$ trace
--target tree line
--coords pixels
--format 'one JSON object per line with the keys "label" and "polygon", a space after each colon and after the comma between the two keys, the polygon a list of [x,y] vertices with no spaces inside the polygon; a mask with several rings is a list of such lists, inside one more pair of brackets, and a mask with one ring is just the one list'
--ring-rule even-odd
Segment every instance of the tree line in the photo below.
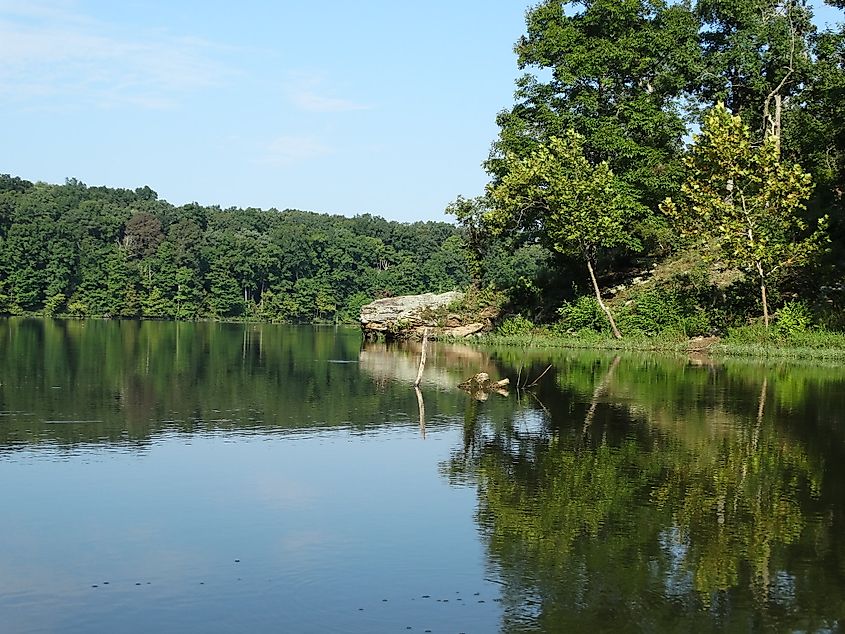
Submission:
{"label": "tree line", "polygon": [[33,313],[164,319],[238,318],[296,322],[357,320],[362,304],[384,296],[451,290],[469,283],[468,268],[456,226],[446,222],[399,223],[366,214],[350,218],[294,210],[226,209],[191,204],[174,207],[146,186],[134,190],[87,186],[73,178],[60,185],[34,183],[8,175],[0,175],[0,314]]}
{"label": "tree line", "polygon": [[[499,251],[522,252],[529,265],[517,285],[504,289],[525,314],[541,320],[568,319],[573,327],[596,324],[621,337],[613,312],[636,322],[638,299],[653,313],[666,313],[691,334],[701,334],[757,319],[768,329],[774,312],[783,311],[795,321],[843,328],[845,261],[845,23],[825,30],[815,27],[811,5],[801,0],[761,0],[665,2],[661,0],[545,0],[526,11],[526,33],[515,45],[519,67],[527,72],[517,81],[515,104],[498,115],[499,133],[485,164],[491,180],[483,197],[456,200],[450,208],[462,227],[476,280],[495,285],[495,264]],[[658,282],[621,295],[612,312],[606,301],[620,285],[659,267],[671,271]],[[832,7],[845,8],[843,0],[827,0]]]}

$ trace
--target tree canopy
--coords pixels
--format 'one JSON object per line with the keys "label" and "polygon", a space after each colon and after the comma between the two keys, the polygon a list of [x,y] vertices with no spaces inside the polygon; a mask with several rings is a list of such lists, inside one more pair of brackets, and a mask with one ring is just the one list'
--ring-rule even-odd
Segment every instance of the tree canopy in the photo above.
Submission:
{"label": "tree canopy", "polygon": [[597,300],[606,314],[616,337],[621,337],[610,311],[602,301],[594,270],[598,249],[634,243],[629,231],[631,220],[639,209],[636,199],[629,194],[604,161],[595,166],[584,156],[584,137],[573,131],[568,131],[563,138],[551,137],[547,145],[541,145],[524,159],[510,153],[506,157],[508,171],[498,184],[490,187],[490,194],[497,207],[487,215],[493,227],[515,226],[522,231],[536,231],[539,239],[552,249],[561,253],[574,249],[585,260]]}
{"label": "tree canopy", "polygon": [[452,290],[469,282],[466,258],[456,242],[458,229],[444,222],[397,223],[366,214],[350,218],[291,210],[223,209],[192,204],[176,207],[160,199],[149,186],[133,190],[90,187],[72,178],[61,186],[30,182],[6,174],[0,177],[0,313],[42,312],[89,316],[136,317],[173,319],[246,318],[282,321],[356,320],[362,304],[381,296]]}

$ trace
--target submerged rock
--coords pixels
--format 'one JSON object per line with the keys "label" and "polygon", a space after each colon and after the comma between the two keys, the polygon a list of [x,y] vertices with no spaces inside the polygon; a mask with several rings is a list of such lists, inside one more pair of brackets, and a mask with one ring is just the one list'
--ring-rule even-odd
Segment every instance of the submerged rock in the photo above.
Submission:
{"label": "submerged rock", "polygon": [[498,381],[492,381],[487,372],[480,372],[457,386],[467,392],[477,400],[482,401],[487,400],[489,393],[493,392],[503,396],[508,396],[509,379],[505,378]]}

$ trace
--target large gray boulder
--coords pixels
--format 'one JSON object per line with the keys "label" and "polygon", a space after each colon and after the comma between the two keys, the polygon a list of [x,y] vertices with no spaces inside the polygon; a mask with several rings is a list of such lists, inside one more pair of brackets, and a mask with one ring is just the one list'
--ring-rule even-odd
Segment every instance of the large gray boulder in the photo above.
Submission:
{"label": "large gray boulder", "polygon": [[429,293],[418,295],[393,297],[377,300],[362,307],[360,319],[362,328],[365,334],[376,335],[380,333],[392,334],[401,336],[401,331],[414,332],[420,327],[435,326],[436,323],[427,312],[439,310],[462,298],[463,294],[457,291],[452,291],[447,293],[437,294]]}

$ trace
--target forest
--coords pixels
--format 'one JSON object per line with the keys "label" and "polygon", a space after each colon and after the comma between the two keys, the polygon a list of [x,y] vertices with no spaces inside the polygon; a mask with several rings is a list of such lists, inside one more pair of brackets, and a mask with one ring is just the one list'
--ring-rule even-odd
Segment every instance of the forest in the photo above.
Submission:
{"label": "forest", "polygon": [[71,178],[63,186],[30,182],[6,174],[0,177],[0,313],[193,320],[205,318],[305,322],[357,321],[361,305],[376,297],[418,293],[427,290],[449,290],[470,283],[457,227],[447,222],[398,223],[367,215],[350,218],[291,210],[223,209],[192,204],[176,207],[162,200],[148,186],[132,190],[88,186]]}
{"label": "forest", "polygon": [[[505,289],[526,319],[511,323],[513,333],[531,326],[531,320],[549,323],[569,334],[599,331],[618,338],[628,334],[672,332],[685,336],[724,333],[733,327],[758,326],[762,330],[844,329],[845,318],[845,34],[841,11],[837,26],[818,28],[811,4],[798,0],[709,0],[669,3],[658,0],[588,0],[580,2],[543,1],[526,11],[526,32],[514,46],[522,76],[517,80],[514,105],[498,114],[499,134],[485,163],[491,179],[484,196],[459,198],[449,208],[462,226],[474,273],[495,286],[495,263],[502,251],[512,253],[525,263],[515,285]],[[841,0],[829,0],[830,12],[845,7]]]}
{"label": "forest", "polygon": [[[183,319],[254,319],[291,322],[354,321],[363,303],[385,296],[473,287],[504,307],[502,331],[516,334],[543,323],[557,333],[612,335],[673,333],[683,337],[725,333],[732,328],[751,326],[766,330],[845,330],[845,22],[821,28],[804,0],[761,0],[664,2],[660,0],[545,1],[526,10],[525,33],[513,47],[523,75],[516,82],[515,102],[496,116],[499,132],[483,165],[491,178],[482,196],[457,198],[445,211],[455,222],[398,223],[365,214],[350,218],[308,212],[170,205],[147,186],[133,190],[90,187],[72,178],[60,185],[34,183],[9,175],[0,176],[0,313]],[[842,19],[843,0],[827,0]]]}

